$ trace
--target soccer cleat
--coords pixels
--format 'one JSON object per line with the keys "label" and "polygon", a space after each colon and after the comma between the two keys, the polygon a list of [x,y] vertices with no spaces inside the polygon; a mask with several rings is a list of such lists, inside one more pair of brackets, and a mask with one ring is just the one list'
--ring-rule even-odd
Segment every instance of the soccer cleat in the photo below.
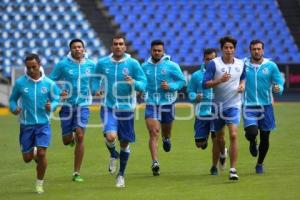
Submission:
{"label": "soccer cleat", "polygon": [[263,171],[263,165],[261,164],[257,164],[255,168],[257,174],[263,174],[264,169]]}
{"label": "soccer cleat", "polygon": [[239,175],[238,177],[237,172],[235,168],[231,168],[229,172],[229,180],[235,180],[233,181],[238,180],[239,180]]}
{"label": "soccer cleat", "polygon": [[258,152],[257,142],[255,139],[254,141],[250,141],[249,149],[252,156],[255,157],[257,156]]}
{"label": "soccer cleat", "polygon": [[159,176],[160,174],[160,170],[159,163],[156,161],[154,161],[151,167],[153,174],[153,176]]}
{"label": "soccer cleat", "polygon": [[125,187],[125,183],[124,176],[120,175],[118,175],[116,179],[116,187],[119,188]]}
{"label": "soccer cleat", "polygon": [[83,182],[84,181],[80,175],[81,174],[75,173],[73,176],[72,180],[75,182]]}
{"label": "soccer cleat", "polygon": [[109,159],[109,163],[108,170],[110,174],[114,174],[117,170],[117,162],[118,158],[110,157]]}
{"label": "soccer cleat", "polygon": [[171,149],[171,143],[170,139],[164,139],[163,142],[163,148],[165,152],[169,152]]}
{"label": "soccer cleat", "polygon": [[210,174],[215,176],[218,175],[218,171],[217,167],[213,166],[210,168]]}
{"label": "soccer cleat", "polygon": [[226,166],[226,159],[228,154],[228,150],[226,147],[224,150],[224,154],[220,154],[219,163],[219,169],[224,170]]}
{"label": "soccer cleat", "polygon": [[37,193],[40,194],[44,193],[43,185],[41,184],[36,184],[36,188],[35,188]]}

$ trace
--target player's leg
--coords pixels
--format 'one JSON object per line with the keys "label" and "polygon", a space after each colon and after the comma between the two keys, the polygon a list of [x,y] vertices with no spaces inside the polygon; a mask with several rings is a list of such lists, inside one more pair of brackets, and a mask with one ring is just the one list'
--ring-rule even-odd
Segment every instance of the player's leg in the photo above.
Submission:
{"label": "player's leg", "polygon": [[263,173],[263,163],[268,151],[269,147],[269,139],[270,131],[262,131],[261,129],[260,134],[260,138],[259,151],[257,163],[255,169],[256,167],[256,173],[260,174]]}
{"label": "player's leg", "polygon": [[90,112],[88,107],[84,106],[82,107],[80,106],[76,108],[76,109],[73,116],[73,129],[75,133],[75,140],[74,159],[74,166],[73,181],[80,182],[84,181],[83,180],[80,175],[80,171],[82,162],[84,155],[84,137],[85,129],[87,125],[89,117]]}
{"label": "player's leg", "polygon": [[125,182],[124,177],[126,168],[130,155],[130,147],[129,143],[135,141],[134,122],[134,113],[132,112],[120,112],[118,116],[122,117],[118,119],[118,137],[120,141],[120,158],[119,156],[120,162],[120,166],[119,171],[116,182],[116,187],[125,187]]}
{"label": "player's leg", "polygon": [[50,124],[45,124],[47,125],[38,125],[36,126],[35,135],[35,140],[37,148],[37,164],[36,169],[37,173],[36,190],[37,193],[42,193],[44,192],[43,187],[44,178],[48,163],[47,160],[46,156],[47,148],[49,147],[51,139],[51,131]]}
{"label": "player's leg", "polygon": [[156,176],[160,174],[159,170],[158,153],[158,142],[160,131],[160,123],[158,120],[151,118],[147,118],[146,120],[146,124],[149,134],[149,149],[151,154],[152,162],[151,168],[154,176]]}
{"label": "player's leg", "polygon": [[152,172],[154,176],[158,176],[160,173],[160,168],[158,160],[158,142],[160,131],[160,123],[159,121],[160,117],[158,111],[158,106],[152,105],[146,105],[145,114],[145,120],[149,135],[149,139],[148,144],[149,142],[149,148],[151,156],[152,161],[151,168]]}
{"label": "player's leg", "polygon": [[34,129],[35,131],[34,126],[20,125],[19,143],[20,143],[22,155],[23,159],[25,163],[29,163],[34,157],[34,148],[35,144]]}
{"label": "player's leg", "polygon": [[117,168],[117,159],[119,158],[119,154],[116,150],[116,141],[117,137],[118,125],[116,113],[114,113],[112,109],[107,109],[109,108],[102,107],[100,112],[100,116],[103,126],[103,130],[105,139],[105,143],[108,150],[110,154],[109,161],[108,169],[109,173],[113,174],[116,172]]}
{"label": "player's leg", "polygon": [[215,140],[215,142],[213,148],[213,163],[211,168],[210,169],[210,174],[213,175],[217,175],[218,173],[217,164],[220,154],[220,148],[218,144],[218,141],[222,139],[219,138],[224,138],[224,132],[225,120],[220,117],[219,114],[218,115],[211,123],[212,128],[209,130],[214,130],[215,136],[216,136],[214,140]]}
{"label": "player's leg", "polygon": [[268,106],[264,106],[264,116],[260,121],[259,119],[260,138],[259,150],[259,154],[256,167],[256,173],[260,174],[263,173],[263,163],[268,151],[269,147],[269,141],[270,131],[274,129],[275,127],[275,119],[272,105],[266,105]]}
{"label": "player's leg", "polygon": [[[220,137],[216,137],[216,142],[215,142],[218,147],[218,149],[214,151],[215,153],[215,159],[218,160],[219,160],[219,168],[222,170],[224,170],[226,166],[226,160],[228,153],[228,151],[226,147],[225,146],[225,141],[224,137],[225,133],[223,128],[220,133],[222,133],[218,136]],[[213,134],[212,135],[213,137]]]}
{"label": "player's leg", "polygon": [[73,113],[75,112],[72,106],[62,106],[61,111],[60,109],[59,114],[61,122],[62,138],[64,146],[65,145],[70,145],[72,148],[75,144],[74,137],[73,133],[74,115]]}
{"label": "player's leg", "polygon": [[236,166],[237,162],[238,154],[238,144],[237,127],[240,121],[240,109],[236,108],[232,107],[234,108],[229,108],[223,111],[223,118],[226,122],[228,129],[229,133],[230,145],[229,151],[230,159],[230,164],[229,179],[232,180],[238,180],[239,178],[237,174]]}
{"label": "player's leg", "polygon": [[164,105],[160,107],[161,119],[161,128],[163,144],[163,148],[165,152],[169,152],[171,149],[171,136],[172,126],[175,115],[175,105],[173,104],[171,105]]}
{"label": "player's leg", "polygon": [[252,156],[255,157],[257,156],[258,152],[257,145],[258,125],[258,118],[260,117],[261,113],[261,107],[259,106],[247,106],[243,108],[243,116],[244,124],[245,136],[246,138],[249,142],[249,150]]}
{"label": "player's leg", "polygon": [[194,132],[195,144],[197,148],[206,149],[208,144],[208,140],[210,129],[210,121],[205,119],[204,117],[200,118],[201,117],[196,116],[194,124]]}

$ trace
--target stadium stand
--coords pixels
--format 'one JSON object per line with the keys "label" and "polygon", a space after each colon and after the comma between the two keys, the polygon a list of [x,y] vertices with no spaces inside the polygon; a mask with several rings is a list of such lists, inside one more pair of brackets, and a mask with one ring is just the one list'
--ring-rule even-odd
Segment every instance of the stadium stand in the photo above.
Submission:
{"label": "stadium stand", "polygon": [[23,66],[23,60],[27,52],[36,52],[41,56],[44,67],[52,67],[61,58],[68,53],[68,42],[74,38],[81,38],[85,41],[87,48],[87,53],[94,61],[100,56],[105,55],[107,51],[82,13],[81,13],[77,4],[74,0],[1,0],[0,5],[1,14],[0,17],[1,24],[0,25],[0,69],[3,75],[9,77],[11,73],[11,67],[18,67]]}
{"label": "stadium stand", "polygon": [[201,52],[203,48],[210,47],[219,47],[218,39],[225,35],[231,35],[238,39],[237,56],[242,58],[248,55],[248,45],[251,40],[257,38],[263,40],[266,44],[265,48],[266,56],[271,58],[278,63],[300,63],[300,52],[292,36],[279,8],[276,0],[225,0],[216,0],[212,1],[208,0],[135,0],[102,0],[101,2],[106,6],[111,16],[113,16],[116,23],[120,25],[121,31],[125,33],[141,59],[146,59],[149,55],[148,47],[151,40],[160,38],[166,41],[167,52],[172,56],[173,60],[183,65],[193,65],[202,62]]}

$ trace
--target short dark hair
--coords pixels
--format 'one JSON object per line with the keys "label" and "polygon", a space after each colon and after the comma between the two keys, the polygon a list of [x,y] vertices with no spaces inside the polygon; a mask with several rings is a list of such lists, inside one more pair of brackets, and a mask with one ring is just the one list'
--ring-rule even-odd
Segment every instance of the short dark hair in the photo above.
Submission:
{"label": "short dark hair", "polygon": [[164,42],[161,40],[153,40],[151,43],[151,48],[156,45],[160,45],[164,46]]}
{"label": "short dark hair", "polygon": [[208,55],[214,53],[215,53],[217,57],[217,49],[215,48],[205,48],[203,52],[203,56]]}
{"label": "short dark hair", "polygon": [[123,39],[126,44],[126,37],[122,34],[115,34],[117,35],[113,36],[112,40],[117,39]]}
{"label": "short dark hair", "polygon": [[84,48],[84,43],[81,39],[75,38],[77,39],[72,39],[69,44],[69,48],[71,49],[73,43],[78,42],[80,42]]}
{"label": "short dark hair", "polygon": [[34,53],[31,53],[29,54],[25,57],[24,62],[26,65],[26,62],[32,60],[36,60],[38,64],[39,63],[40,64],[41,63],[40,59],[38,55]]}
{"label": "short dark hair", "polygon": [[251,46],[257,44],[262,44],[262,49],[264,49],[264,44],[261,40],[257,39],[255,39],[251,41],[249,47],[251,51]]}
{"label": "short dark hair", "polygon": [[234,48],[236,48],[237,40],[230,36],[226,36],[221,38],[220,38],[219,42],[220,42],[221,49],[222,49],[225,43],[228,42],[233,44]]}

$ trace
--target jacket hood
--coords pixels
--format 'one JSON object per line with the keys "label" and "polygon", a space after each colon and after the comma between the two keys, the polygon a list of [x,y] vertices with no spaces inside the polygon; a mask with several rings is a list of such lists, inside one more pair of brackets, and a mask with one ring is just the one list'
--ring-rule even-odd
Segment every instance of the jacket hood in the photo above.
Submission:
{"label": "jacket hood", "polygon": [[124,53],[124,55],[122,59],[118,61],[117,61],[113,58],[113,54],[112,52],[109,56],[110,60],[113,62],[114,62],[118,63],[123,62],[131,57],[131,55],[127,53]]}
{"label": "jacket hood", "polygon": [[30,77],[27,73],[27,69],[25,66],[24,71],[26,77],[34,82],[38,82],[42,80],[45,76],[44,70],[42,66],[40,66],[40,71],[41,75],[39,79],[36,80]]}
{"label": "jacket hood", "polygon": [[153,64],[159,64],[166,60],[171,60],[171,57],[168,55],[164,54],[162,58],[157,62],[155,63],[152,61],[152,57],[149,57],[147,61],[148,62],[152,64]]}
{"label": "jacket hood", "polygon": [[[245,58],[244,60],[245,64],[249,65],[253,64],[251,62],[251,58]],[[259,65],[267,64],[266,63],[270,61],[271,60],[267,58],[263,58],[263,62]]]}
{"label": "jacket hood", "polygon": [[[67,56],[67,58],[71,60],[76,63],[79,63],[79,62],[72,57],[71,52],[69,52]],[[83,58],[81,62],[80,63],[84,63],[87,58],[88,60],[88,55],[89,54],[85,53],[83,54]]]}

